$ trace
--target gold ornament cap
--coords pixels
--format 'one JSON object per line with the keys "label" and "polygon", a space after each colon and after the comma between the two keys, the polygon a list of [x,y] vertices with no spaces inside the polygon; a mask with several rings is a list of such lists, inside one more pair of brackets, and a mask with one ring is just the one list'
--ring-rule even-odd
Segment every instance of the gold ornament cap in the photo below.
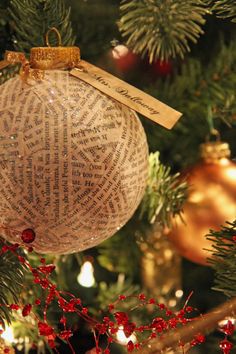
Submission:
{"label": "gold ornament cap", "polygon": [[[80,59],[80,49],[77,47],[63,47],[62,44],[61,36],[58,30],[54,27],[47,32],[46,37],[46,43],[47,47],[36,47],[31,49],[30,56],[30,67],[34,69],[46,70],[59,69],[71,69],[79,65]],[[49,39],[49,35],[52,31],[56,34],[58,41],[58,47],[51,47]]]}
{"label": "gold ornament cap", "polygon": [[231,154],[230,148],[228,143],[219,141],[214,141],[216,142],[207,142],[200,145],[200,153],[201,157],[205,162],[210,163],[216,163],[220,160],[224,158],[229,158]]}

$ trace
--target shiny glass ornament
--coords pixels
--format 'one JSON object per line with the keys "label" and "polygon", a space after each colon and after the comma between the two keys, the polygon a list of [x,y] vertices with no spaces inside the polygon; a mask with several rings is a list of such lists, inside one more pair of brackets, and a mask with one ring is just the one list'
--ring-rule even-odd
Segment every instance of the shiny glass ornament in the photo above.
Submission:
{"label": "shiny glass ornament", "polygon": [[236,216],[236,163],[229,159],[230,151],[227,143],[219,142],[211,142],[202,145],[202,161],[191,168],[184,175],[187,179],[189,186],[189,194],[188,199],[184,206],[182,218],[178,217],[174,219],[174,226],[169,236],[181,255],[192,261],[203,265],[207,265],[207,257],[210,257],[212,248],[211,241],[207,240],[206,236],[210,229],[219,230],[226,221],[232,222]]}

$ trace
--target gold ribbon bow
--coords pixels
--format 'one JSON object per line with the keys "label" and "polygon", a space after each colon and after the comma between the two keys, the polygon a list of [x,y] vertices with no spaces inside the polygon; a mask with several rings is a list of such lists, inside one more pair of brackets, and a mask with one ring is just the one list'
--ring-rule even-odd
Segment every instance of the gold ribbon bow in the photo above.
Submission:
{"label": "gold ribbon bow", "polygon": [[5,63],[5,67],[9,65],[21,64],[20,75],[23,80],[26,81],[29,79],[33,79],[38,81],[43,79],[44,77],[44,71],[37,69],[33,69],[30,67],[30,63],[25,56],[25,54],[20,52],[6,51],[4,58],[4,61],[1,63]]}

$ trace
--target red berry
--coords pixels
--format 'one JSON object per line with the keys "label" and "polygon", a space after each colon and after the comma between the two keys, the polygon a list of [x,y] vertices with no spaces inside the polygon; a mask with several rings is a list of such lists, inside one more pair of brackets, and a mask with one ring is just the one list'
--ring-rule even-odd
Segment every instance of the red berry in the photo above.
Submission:
{"label": "red berry", "polygon": [[126,298],[126,296],[124,295],[120,295],[118,299],[121,301],[125,300]]}
{"label": "red berry", "polygon": [[59,336],[63,339],[66,340],[68,340],[73,334],[71,330],[65,330],[61,332]]}
{"label": "red berry", "polygon": [[124,312],[116,312],[114,315],[119,326],[120,325],[126,325],[128,322],[128,315]]}
{"label": "red berry", "polygon": [[114,305],[113,304],[109,304],[108,308],[109,312],[112,312],[114,309]]}
{"label": "red berry", "polygon": [[128,352],[132,352],[135,348],[134,343],[131,341],[129,341],[127,345],[127,348]]}
{"label": "red berry", "polygon": [[39,334],[43,336],[49,336],[53,334],[54,332],[53,328],[48,325],[47,323],[39,322],[38,324]]}
{"label": "red berry", "polygon": [[235,327],[233,323],[229,320],[228,320],[226,324],[221,327],[221,331],[225,334],[230,336],[231,335],[234,333]]}
{"label": "red berry", "polygon": [[22,316],[25,317],[29,315],[31,311],[32,307],[32,305],[30,304],[26,304],[28,305],[25,305],[22,311]]}
{"label": "red berry", "polygon": [[22,232],[21,237],[21,238],[24,243],[32,243],[35,239],[36,235],[33,229],[27,228],[29,229],[26,229]]}
{"label": "red berry", "polygon": [[134,331],[136,327],[135,323],[131,322],[130,322],[126,324],[124,324],[124,333],[127,338],[129,338]]}
{"label": "red berry", "polygon": [[56,268],[55,265],[45,265],[47,266],[42,266],[38,267],[39,271],[43,273],[43,274],[50,275],[55,269]]}
{"label": "red berry", "polygon": [[20,306],[16,304],[11,304],[10,307],[11,310],[19,310]]}
{"label": "red berry", "polygon": [[143,301],[147,299],[146,298],[145,294],[139,294],[139,300]]}
{"label": "red berry", "polygon": [[229,354],[233,346],[233,344],[226,339],[224,339],[224,340],[220,342],[220,350],[221,348],[224,354]]}
{"label": "red berry", "polygon": [[88,313],[88,309],[84,307],[83,309],[82,307],[82,314],[87,315]]}

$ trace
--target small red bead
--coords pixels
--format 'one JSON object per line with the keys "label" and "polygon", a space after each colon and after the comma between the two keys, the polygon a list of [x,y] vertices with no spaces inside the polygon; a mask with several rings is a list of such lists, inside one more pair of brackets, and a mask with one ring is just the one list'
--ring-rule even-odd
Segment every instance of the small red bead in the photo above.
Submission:
{"label": "small red bead", "polygon": [[121,301],[125,300],[126,298],[126,296],[124,295],[120,295],[118,299]]}
{"label": "small red bead", "polygon": [[229,320],[228,319],[227,323],[220,328],[223,333],[230,336],[234,333],[235,329],[235,327],[233,323]]}
{"label": "small red bead", "polygon": [[63,324],[65,326],[67,321],[65,316],[63,316],[62,318],[61,316],[60,323]]}
{"label": "small red bead", "polygon": [[112,312],[114,309],[114,305],[113,304],[109,304],[108,308],[109,312]]}
{"label": "small red bead", "polygon": [[130,322],[126,324],[124,324],[124,330],[123,328],[125,336],[128,338],[131,336],[134,331],[136,327],[135,323],[131,322]]}
{"label": "small red bead", "polygon": [[16,304],[11,304],[10,307],[11,310],[19,310],[20,306]]}
{"label": "small red bead", "polygon": [[191,306],[187,306],[185,310],[186,310],[187,313],[189,313],[193,311],[194,310]]}
{"label": "small red bead", "polygon": [[154,298],[152,298],[149,300],[149,304],[155,304],[155,302],[156,302]]}
{"label": "small red bead", "polygon": [[88,309],[84,307],[83,309],[82,307],[82,314],[87,315],[88,313]]}
{"label": "small red bead", "polygon": [[41,300],[40,299],[36,299],[35,301],[35,305],[40,305],[41,304]]}
{"label": "small red bead", "polygon": [[232,239],[235,243],[236,241],[236,235],[234,235],[233,237],[232,235]]}
{"label": "small red bead", "polygon": [[48,340],[48,344],[50,348],[54,349],[56,346],[55,341],[53,340]]}
{"label": "small red bead", "polygon": [[134,343],[131,341],[129,341],[127,345],[127,348],[128,352],[132,352],[135,348]]}
{"label": "small red bead", "polygon": [[9,250],[9,246],[5,245],[3,245],[2,248],[2,252],[5,253]]}
{"label": "small red bead", "polygon": [[196,341],[200,344],[204,343],[206,339],[204,335],[200,334],[197,334],[195,337]]}
{"label": "small red bead", "polygon": [[114,315],[119,326],[120,325],[126,325],[128,322],[128,315],[124,312],[117,312],[115,313],[114,314]]}
{"label": "small red bead", "polygon": [[71,330],[65,330],[61,332],[59,336],[63,339],[66,340],[67,340],[71,337],[72,337],[73,334]]}
{"label": "small red bead", "polygon": [[49,336],[53,334],[54,332],[53,328],[48,325],[47,323],[39,322],[38,324],[39,334],[43,336]]}
{"label": "small red bead", "polygon": [[10,349],[6,347],[4,350],[4,353],[10,353]]}
{"label": "small red bead", "polygon": [[42,279],[41,281],[40,279],[40,284],[43,289],[47,289],[49,286],[49,281],[46,279]]}
{"label": "small red bead", "polygon": [[158,307],[161,309],[159,310],[163,310],[167,308],[166,307],[164,304],[158,304]]}
{"label": "small red bead", "polygon": [[32,305],[30,304],[26,304],[28,305],[25,305],[22,311],[22,316],[25,317],[29,315],[31,311],[32,307]]}
{"label": "small red bead", "polygon": [[139,300],[143,301],[147,299],[146,298],[145,294],[139,294]]}
{"label": "small red bead", "polygon": [[38,267],[39,271],[43,273],[43,274],[50,275],[55,269],[56,268],[55,265],[44,265],[46,266],[42,266]]}
{"label": "small red bead", "polygon": [[23,242],[29,244],[27,243],[31,243],[35,240],[36,236],[36,235],[33,229],[27,228],[29,229],[26,229],[22,232],[21,237],[21,238]]}
{"label": "small red bead", "polygon": [[224,340],[220,342],[220,350],[221,348],[224,354],[229,354],[233,346],[233,344],[226,339],[224,339]]}
{"label": "small red bead", "polygon": [[24,257],[18,255],[18,260],[19,258],[20,263],[25,264],[26,262],[26,261]]}

